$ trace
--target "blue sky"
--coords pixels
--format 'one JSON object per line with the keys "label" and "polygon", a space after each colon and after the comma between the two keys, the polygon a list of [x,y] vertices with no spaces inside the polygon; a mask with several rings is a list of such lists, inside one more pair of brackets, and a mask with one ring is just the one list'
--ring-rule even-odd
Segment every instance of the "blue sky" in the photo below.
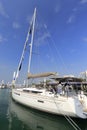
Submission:
{"label": "blue sky", "polygon": [[[55,71],[62,75],[72,74],[74,75],[78,75],[83,71],[87,70],[87,16],[87,0],[14,0],[16,1],[10,0],[0,0],[0,81],[3,80],[6,82],[12,80],[13,72],[16,71],[22,51],[24,43],[27,33],[29,25],[29,23],[33,13],[35,7],[37,8],[36,29],[35,33],[38,32],[35,35],[34,44],[37,43],[41,51],[39,58],[39,65],[38,70],[41,72],[42,71]],[[27,69],[27,59],[25,56],[24,69],[22,75],[24,74]],[[37,61],[32,61],[33,67],[36,67],[37,63],[38,60],[33,56],[33,58]],[[31,68],[31,71],[37,72],[37,69],[35,69]]]}

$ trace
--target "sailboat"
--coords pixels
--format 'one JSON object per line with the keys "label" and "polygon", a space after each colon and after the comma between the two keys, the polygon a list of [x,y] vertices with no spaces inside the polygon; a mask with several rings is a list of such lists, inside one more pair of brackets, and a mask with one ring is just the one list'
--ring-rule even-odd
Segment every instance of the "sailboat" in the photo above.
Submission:
{"label": "sailboat", "polygon": [[[46,84],[41,87],[37,87],[34,85],[33,85],[30,87],[17,88],[16,84],[15,83],[19,75],[19,71],[20,71],[22,64],[23,59],[24,61],[24,56],[26,48],[28,44],[28,40],[31,34],[31,42],[29,46],[30,48],[29,60],[28,71],[28,77],[27,75],[28,80],[35,78],[47,77],[51,76],[55,76],[56,74],[56,72],[48,72],[37,74],[32,74],[30,71],[31,62],[32,54],[32,50],[34,35],[35,20],[36,16],[36,8],[35,8],[33,16],[31,21],[31,25],[28,31],[27,37],[25,42],[22,54],[17,71],[18,72],[14,73],[13,80],[13,85],[14,87],[12,89],[12,98],[17,102],[24,105],[25,106],[29,107],[45,112],[52,114],[61,115],[65,117],[68,121],[69,116],[74,117],[86,119],[87,118],[87,114],[85,113],[84,113],[82,104],[81,103],[76,96],[64,96],[63,94],[59,94],[54,92],[53,87],[52,90],[47,89],[47,88]],[[27,86],[29,86],[28,84]]]}

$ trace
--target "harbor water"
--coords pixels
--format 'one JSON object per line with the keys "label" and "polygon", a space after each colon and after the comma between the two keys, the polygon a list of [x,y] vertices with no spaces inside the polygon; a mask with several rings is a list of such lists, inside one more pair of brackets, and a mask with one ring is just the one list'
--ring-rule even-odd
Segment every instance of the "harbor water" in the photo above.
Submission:
{"label": "harbor water", "polygon": [[[27,108],[19,104],[12,100],[11,95],[11,93],[9,89],[0,89],[0,130],[74,130],[74,129],[70,124],[64,117],[60,116],[52,115],[45,113],[29,108]],[[73,119],[78,126],[79,126],[81,130],[87,130],[87,120],[81,119]]]}

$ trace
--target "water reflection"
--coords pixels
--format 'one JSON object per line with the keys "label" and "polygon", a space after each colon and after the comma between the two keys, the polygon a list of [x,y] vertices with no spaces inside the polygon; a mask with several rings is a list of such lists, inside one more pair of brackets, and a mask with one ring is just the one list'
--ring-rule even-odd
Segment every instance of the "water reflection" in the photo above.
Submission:
{"label": "water reflection", "polygon": [[9,106],[8,101],[9,97],[7,88],[6,90],[2,89],[0,89],[0,130],[7,130],[8,128],[9,123],[7,115],[7,110]]}

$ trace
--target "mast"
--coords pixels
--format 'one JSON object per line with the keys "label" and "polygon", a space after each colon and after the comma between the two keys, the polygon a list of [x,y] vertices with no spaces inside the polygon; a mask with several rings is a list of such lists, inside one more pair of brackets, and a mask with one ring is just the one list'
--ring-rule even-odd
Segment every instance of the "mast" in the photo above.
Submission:
{"label": "mast", "polygon": [[36,16],[36,9],[35,7],[33,18],[32,16],[31,24],[28,30],[27,36],[25,41],[24,46],[20,60],[16,73],[14,79],[13,80],[14,84],[19,76],[19,72],[21,69],[23,59],[24,61],[24,56],[26,48],[27,47],[30,34],[31,34],[31,38],[30,51],[29,64],[28,68],[28,72],[30,72],[31,56],[32,56],[32,47],[34,34],[35,18]]}
{"label": "mast", "polygon": [[36,8],[35,8],[33,17],[32,22],[33,20],[32,25],[32,33],[30,46],[30,51],[29,60],[28,69],[28,73],[30,73],[31,60],[32,56],[32,49],[34,36],[34,31],[35,25],[36,13]]}

